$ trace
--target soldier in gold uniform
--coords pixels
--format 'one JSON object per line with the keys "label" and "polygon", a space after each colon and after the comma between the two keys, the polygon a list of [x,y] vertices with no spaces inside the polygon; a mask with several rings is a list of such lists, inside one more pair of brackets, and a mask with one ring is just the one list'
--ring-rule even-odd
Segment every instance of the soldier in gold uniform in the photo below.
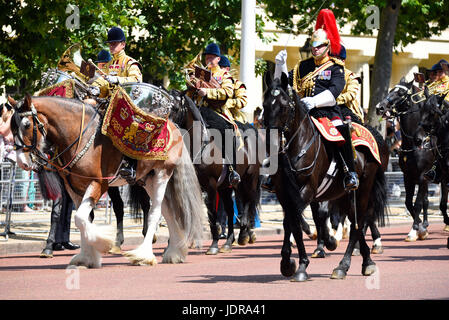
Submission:
{"label": "soldier in gold uniform", "polygon": [[141,65],[134,59],[125,54],[126,38],[123,30],[117,27],[113,27],[108,32],[107,42],[109,45],[110,52],[112,55],[112,59],[103,66],[102,70],[105,74],[102,79],[101,77],[94,81],[91,88],[91,94],[102,97],[106,97],[111,94],[110,85],[117,85],[132,82],[142,82]]}
{"label": "soldier in gold uniform", "polygon": [[[234,87],[233,79],[228,71],[220,67],[219,64],[221,57],[220,50],[217,44],[211,43],[206,48],[204,54],[207,67],[211,72],[211,74],[215,82],[219,84],[219,88],[198,88],[197,92],[200,97],[204,98],[200,100],[201,106],[208,107],[220,114],[225,118],[233,125],[236,136],[238,147],[239,148],[243,145],[240,133],[237,126],[233,115],[231,111],[233,105]],[[233,169],[232,165],[226,164],[230,173],[229,178],[231,185],[237,185],[240,181],[240,175]]]}
{"label": "soldier in gold uniform", "polygon": [[[103,66],[102,70],[104,73],[103,78],[100,77],[93,82],[92,87],[90,87],[90,93],[95,96],[106,97],[110,96],[112,92],[110,89],[117,85],[132,82],[142,82],[141,65],[134,59],[125,54],[126,38],[123,30],[117,27],[112,27],[108,32],[107,41],[105,42],[109,44],[109,50],[112,55],[112,59]],[[137,160],[125,156],[118,173],[131,184],[135,183]]]}
{"label": "soldier in gold uniform", "polygon": [[[340,95],[337,97],[336,101],[340,108],[344,108],[346,107],[354,113],[359,119],[362,124],[364,121],[364,114],[359,101],[357,97],[360,90],[361,86],[360,78],[355,75],[352,71],[346,68],[346,66],[344,67],[345,75],[345,81],[346,83],[344,88]],[[345,63],[346,57],[346,51],[345,47],[341,44],[341,49],[339,54],[334,57],[338,59]]]}
{"label": "soldier in gold uniform", "polygon": [[[232,78],[234,86],[234,93],[232,99],[228,99],[229,103],[229,109],[234,119],[242,123],[248,123],[245,114],[241,110],[246,106],[248,101],[246,87],[244,83],[237,79]],[[231,65],[229,60],[225,55],[221,55],[219,63],[220,67],[228,72],[230,72]]]}

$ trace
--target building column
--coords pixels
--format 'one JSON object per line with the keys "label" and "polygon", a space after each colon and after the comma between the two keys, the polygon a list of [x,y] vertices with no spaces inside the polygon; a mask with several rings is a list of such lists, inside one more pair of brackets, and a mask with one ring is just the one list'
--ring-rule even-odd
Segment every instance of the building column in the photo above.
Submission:
{"label": "building column", "polygon": [[[256,31],[255,33],[256,19],[256,0],[242,0],[241,11],[242,20],[241,21],[241,32],[240,55],[240,77],[242,82],[246,85],[247,89],[248,103],[243,111],[248,114],[252,114],[255,108],[256,96],[255,59]],[[249,120],[253,118],[252,117],[247,119]]]}

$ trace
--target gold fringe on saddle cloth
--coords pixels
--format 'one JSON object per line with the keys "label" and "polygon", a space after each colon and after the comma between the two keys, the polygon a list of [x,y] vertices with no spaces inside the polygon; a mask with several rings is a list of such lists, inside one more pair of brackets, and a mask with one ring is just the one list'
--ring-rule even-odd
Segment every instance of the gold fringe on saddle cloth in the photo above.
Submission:
{"label": "gold fringe on saddle cloth", "polygon": [[68,79],[66,80],[65,80],[48,87],[41,90],[35,95],[40,96],[59,96],[67,98],[72,98],[72,100],[75,96],[75,80],[73,79]]}

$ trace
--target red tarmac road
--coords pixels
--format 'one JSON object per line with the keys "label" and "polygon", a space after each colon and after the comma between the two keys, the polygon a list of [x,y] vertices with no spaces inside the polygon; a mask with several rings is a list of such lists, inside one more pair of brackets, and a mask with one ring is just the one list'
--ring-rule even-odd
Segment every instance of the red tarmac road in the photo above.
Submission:
{"label": "red tarmac road", "polygon": [[[378,267],[378,273],[370,277],[361,276],[361,257],[354,257],[346,280],[330,280],[330,275],[342,257],[348,241],[344,239],[338,249],[323,259],[312,259],[307,270],[312,279],[304,283],[295,283],[282,276],[279,269],[282,235],[258,237],[256,244],[234,248],[232,253],[208,256],[204,254],[209,241],[205,241],[203,249],[191,250],[186,263],[175,265],[159,264],[154,267],[131,266],[124,257],[116,255],[104,255],[102,269],[65,270],[72,256],[72,252],[55,252],[54,259],[40,259],[38,253],[0,256],[0,300],[17,299],[100,299],[104,300],[115,299],[208,300],[285,300],[332,299],[449,299],[449,251],[446,247],[449,234],[442,231],[443,223],[434,223],[429,227],[430,234],[428,240],[409,243],[403,241],[411,225],[392,226],[380,229],[385,250],[383,254],[372,256]],[[162,243],[155,246],[155,253],[159,263],[166,244]],[[309,257],[315,247],[315,241],[306,239],[306,248]],[[297,261],[297,252],[295,247],[293,256]]]}

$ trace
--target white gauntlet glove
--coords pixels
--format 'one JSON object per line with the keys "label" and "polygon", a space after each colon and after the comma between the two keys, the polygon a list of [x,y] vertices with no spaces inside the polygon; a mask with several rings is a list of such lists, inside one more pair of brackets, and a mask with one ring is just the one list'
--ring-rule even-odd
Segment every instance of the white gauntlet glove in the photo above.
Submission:
{"label": "white gauntlet glove", "polygon": [[326,90],[318,94],[313,97],[306,97],[301,99],[302,102],[306,104],[308,109],[310,110],[316,107],[331,107],[335,105],[336,104],[336,100],[330,90]]}
{"label": "white gauntlet glove", "polygon": [[109,82],[109,83],[114,85],[119,84],[119,80],[117,76],[113,76],[108,75],[104,76],[105,80]]}
{"label": "white gauntlet glove", "polygon": [[309,111],[314,108],[315,108],[315,105],[313,97],[305,97],[301,99],[301,103],[302,101],[306,106]]}
{"label": "white gauntlet glove", "polygon": [[96,86],[90,86],[88,90],[88,91],[91,96],[95,96],[96,97],[100,95],[100,88]]}
{"label": "white gauntlet glove", "polygon": [[282,73],[285,73],[288,77],[287,63],[286,65],[287,56],[287,52],[284,48],[284,50],[282,50],[276,55],[275,62],[276,62],[275,67],[274,78],[281,78]]}

